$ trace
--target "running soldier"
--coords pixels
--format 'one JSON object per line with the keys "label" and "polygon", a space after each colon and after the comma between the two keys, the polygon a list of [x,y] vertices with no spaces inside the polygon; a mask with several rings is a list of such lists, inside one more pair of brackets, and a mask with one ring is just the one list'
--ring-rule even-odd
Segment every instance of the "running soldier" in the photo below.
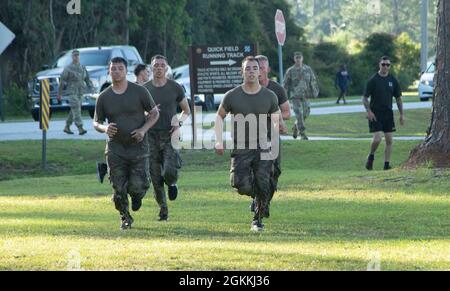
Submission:
{"label": "running soldier", "polygon": [[[143,199],[150,185],[149,166],[149,147],[147,137],[147,132],[157,121],[159,117],[159,112],[149,92],[143,87],[127,81],[127,61],[121,57],[111,59],[109,70],[113,85],[101,93],[97,101],[93,126],[98,132],[107,134],[108,138],[105,152],[109,170],[110,181],[114,190],[113,201],[120,214],[122,230],[130,229],[134,221],[129,211],[129,204],[128,193],[132,198],[132,210],[137,211],[141,208]],[[146,120],[146,112],[150,114]],[[109,125],[103,125],[107,121]]]}
{"label": "running soldier", "polygon": [[[274,189],[273,180],[273,161],[278,154],[278,147],[275,153],[270,151],[275,148],[270,148],[271,142],[268,138],[278,131],[285,132],[286,129],[281,119],[281,113],[278,106],[278,100],[275,93],[261,86],[259,82],[259,63],[254,57],[247,57],[242,64],[242,72],[244,84],[226,93],[217,113],[215,130],[216,134],[216,154],[224,155],[223,134],[224,120],[229,113],[232,115],[233,138],[234,148],[231,155],[231,171],[230,180],[232,187],[236,189],[239,194],[249,196],[256,200],[255,212],[251,226],[251,231],[263,231],[264,227],[262,221],[268,212],[269,201]],[[276,144],[280,137],[276,137]]]}
{"label": "running soldier", "polygon": [[[270,80],[268,76],[271,71],[271,69],[268,58],[263,55],[259,55],[255,57],[259,61],[260,71],[259,80],[261,85],[274,92],[278,99],[278,104],[280,108],[283,120],[289,120],[291,117],[290,105],[287,96],[285,89],[280,85],[276,82]],[[271,196],[269,200],[269,207],[274,194],[278,189],[278,180],[282,173],[281,168],[281,137],[280,140],[280,151],[277,158],[274,162],[274,175],[273,179],[274,187],[274,191]],[[255,206],[255,201],[253,201],[251,208],[252,212],[254,212]],[[269,213],[266,215],[269,216]]]}
{"label": "running soldier", "polygon": [[[152,58],[151,67],[153,75],[153,79],[144,85],[153,97],[160,110],[160,118],[154,127],[149,131],[148,138],[150,146],[150,171],[154,192],[155,198],[160,208],[159,217],[160,221],[168,221],[168,207],[164,184],[168,185],[168,196],[171,201],[177,200],[178,192],[178,188],[177,183],[182,163],[179,151],[174,148],[172,141],[179,140],[180,130],[184,121],[190,116],[190,108],[183,89],[179,84],[167,78],[166,73],[168,69],[168,64],[166,58],[160,55],[157,55]],[[178,105],[182,111],[179,119],[176,114]]]}

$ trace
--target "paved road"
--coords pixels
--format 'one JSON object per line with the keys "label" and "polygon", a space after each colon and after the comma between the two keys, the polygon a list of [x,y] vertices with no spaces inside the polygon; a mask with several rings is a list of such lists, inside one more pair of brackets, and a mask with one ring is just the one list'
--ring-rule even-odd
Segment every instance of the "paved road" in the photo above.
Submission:
{"label": "paved road", "polygon": [[[42,133],[39,129],[39,123],[35,122],[8,122],[4,123],[0,123],[0,141],[23,140],[40,140],[42,137]],[[96,132],[93,128],[91,119],[87,118],[84,121],[85,127],[89,133],[82,137],[77,135],[70,136],[62,132],[66,122],[63,120],[53,120],[50,124],[50,129],[47,135],[47,139],[76,140],[105,140],[105,136]],[[311,108],[311,115],[322,115],[339,114],[364,112],[364,107],[361,105],[348,105],[346,106],[340,106],[316,108]],[[431,108],[431,102],[419,102],[415,103],[404,103],[405,110],[412,109]],[[185,123],[186,125],[183,129],[183,140],[187,141],[192,139],[191,129],[190,126],[191,122],[190,120]],[[204,123],[211,124],[215,119],[215,113],[204,114],[203,119]],[[315,138],[311,140],[351,140],[353,139],[338,138],[319,137]],[[214,133],[210,130],[208,131],[204,131],[203,135],[205,139],[211,139]],[[403,137],[409,139],[422,139],[424,138],[410,137]],[[286,139],[291,139],[290,137],[286,137]]]}

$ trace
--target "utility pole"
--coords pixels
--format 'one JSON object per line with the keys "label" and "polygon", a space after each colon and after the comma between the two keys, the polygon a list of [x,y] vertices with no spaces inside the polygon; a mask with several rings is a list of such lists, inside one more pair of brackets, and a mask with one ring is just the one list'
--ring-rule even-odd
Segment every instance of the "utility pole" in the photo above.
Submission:
{"label": "utility pole", "polygon": [[420,66],[421,72],[425,72],[427,68],[428,56],[428,13],[429,1],[427,0],[421,0],[421,68]]}

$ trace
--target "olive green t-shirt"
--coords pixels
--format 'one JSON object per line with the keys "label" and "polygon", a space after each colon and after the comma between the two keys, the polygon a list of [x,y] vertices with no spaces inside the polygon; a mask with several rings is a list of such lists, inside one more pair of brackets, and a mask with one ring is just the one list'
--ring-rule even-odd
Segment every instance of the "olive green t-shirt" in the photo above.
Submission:
{"label": "olive green t-shirt", "polygon": [[94,120],[100,123],[108,122],[117,124],[118,132],[113,138],[108,138],[106,149],[106,153],[113,153],[126,158],[136,158],[148,156],[148,142],[146,137],[141,143],[137,143],[131,136],[131,132],[142,127],[146,121],[145,112],[150,112],[155,106],[154,100],[148,91],[143,87],[128,81],[128,87],[124,93],[119,95],[114,92],[111,86],[99,95],[96,105]]}
{"label": "olive green t-shirt", "polygon": [[276,95],[278,99],[278,105],[281,105],[288,101],[287,93],[286,92],[284,88],[276,82],[269,80],[269,83],[267,87],[266,88],[274,92]]}
{"label": "olive green t-shirt", "polygon": [[172,128],[172,119],[177,113],[177,107],[180,102],[185,98],[185,94],[183,88],[176,82],[171,80],[167,80],[167,83],[161,87],[157,87],[150,81],[143,85],[150,93],[154,99],[156,105],[160,105],[160,117],[154,127],[152,127],[151,131],[170,131]]}
{"label": "olive green t-shirt", "polygon": [[[262,87],[258,93],[253,94],[249,94],[244,91],[242,85],[226,93],[221,105],[226,112],[232,114],[233,139],[235,148],[242,149],[254,149],[253,145],[261,146],[259,136],[267,136],[270,142],[270,137],[271,119],[270,114],[277,112],[279,110],[278,99],[274,92],[266,88]],[[268,126],[260,128],[260,121],[266,121]]]}

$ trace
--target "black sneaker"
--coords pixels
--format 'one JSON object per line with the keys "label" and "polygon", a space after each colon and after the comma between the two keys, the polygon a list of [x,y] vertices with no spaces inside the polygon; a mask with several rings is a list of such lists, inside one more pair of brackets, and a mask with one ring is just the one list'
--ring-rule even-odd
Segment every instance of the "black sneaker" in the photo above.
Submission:
{"label": "black sneaker", "polygon": [[159,221],[167,221],[168,219],[168,208],[166,207],[161,207],[159,215]]}
{"label": "black sneaker", "polygon": [[301,134],[301,140],[309,140],[309,139],[306,134]]}
{"label": "black sneaker", "polygon": [[392,167],[389,165],[385,165],[384,168],[385,172],[386,171],[392,170]]}
{"label": "black sneaker", "polygon": [[260,232],[264,231],[264,223],[263,225],[260,221],[256,220],[253,220],[252,224],[251,222],[251,231],[256,232]]}
{"label": "black sneaker", "polygon": [[366,162],[366,165],[365,166],[367,170],[372,171],[373,169],[374,158],[372,158],[369,156]]}
{"label": "black sneaker", "polygon": [[121,220],[121,224],[120,229],[123,230],[127,230],[131,229],[131,227],[134,221],[132,217],[130,216],[126,217],[122,217]]}
{"label": "black sneaker", "polygon": [[97,162],[97,176],[100,183],[103,183],[104,181],[104,179],[107,173],[108,168],[106,163]]}
{"label": "black sneaker", "polygon": [[132,211],[136,212],[137,211],[141,208],[142,204],[142,199],[140,198],[132,198]]}
{"label": "black sneaker", "polygon": [[173,201],[177,199],[178,192],[178,188],[177,185],[172,185],[168,187],[168,196],[170,201]]}

